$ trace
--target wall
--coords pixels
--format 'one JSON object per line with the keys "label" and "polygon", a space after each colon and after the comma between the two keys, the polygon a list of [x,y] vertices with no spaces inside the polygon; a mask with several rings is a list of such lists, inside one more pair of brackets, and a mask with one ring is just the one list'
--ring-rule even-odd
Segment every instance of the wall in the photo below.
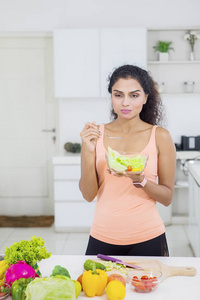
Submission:
{"label": "wall", "polygon": [[[90,122],[94,121],[98,124],[109,122],[110,118],[110,98],[94,99],[86,99],[59,99],[59,117],[60,139],[59,144],[60,146],[58,150],[59,154],[65,153],[63,146],[67,141],[76,142],[81,142],[80,133],[86,122]],[[165,110],[166,120],[166,124],[165,126],[170,132],[175,143],[180,143],[181,135],[200,135],[200,124],[199,120],[200,102],[199,95],[194,94],[189,96],[187,94],[173,95],[164,95],[163,93],[162,97]]]}
{"label": "wall", "polygon": [[[166,1],[154,0],[149,1],[147,0],[136,1],[132,0],[68,0],[1,0],[0,21],[0,34],[11,34],[14,32],[36,32],[51,33],[55,28],[78,27],[101,27],[140,26],[150,28],[154,27],[159,28],[183,27],[187,28],[192,27],[198,27],[200,24],[199,14],[200,8],[200,0],[170,0]],[[61,130],[60,137],[59,149],[62,153],[63,144],[69,140],[76,141],[80,141],[79,132],[87,121],[95,120],[99,123],[107,122],[109,118],[109,111],[107,99],[97,99],[93,100],[81,99],[63,101],[58,102],[58,109],[60,113],[58,124]],[[175,98],[171,95],[167,101],[164,96],[164,101],[167,107],[168,119],[168,127],[175,141],[178,142],[180,138],[180,134],[198,134],[197,110],[192,108],[200,105],[197,99],[188,106],[187,98]],[[179,126],[174,126],[174,121],[178,119]],[[91,106],[94,112],[91,115]],[[73,111],[75,115],[70,114]],[[101,114],[103,118],[99,119]]]}
{"label": "wall", "polygon": [[58,125],[60,129],[60,139],[59,144],[60,146],[58,150],[59,154],[64,154],[66,150],[63,150],[63,145],[67,142],[81,142],[80,133],[84,126],[88,122],[96,121],[97,124],[100,124],[109,122],[110,110],[110,100],[105,98],[87,99],[84,98],[80,99],[59,99],[59,123]]}
{"label": "wall", "polygon": [[80,0],[0,0],[0,31],[52,31],[56,28],[75,27],[111,27],[128,26],[151,27],[165,27],[198,26],[200,23],[199,13],[200,9],[200,0],[167,0],[169,1],[156,0]]}

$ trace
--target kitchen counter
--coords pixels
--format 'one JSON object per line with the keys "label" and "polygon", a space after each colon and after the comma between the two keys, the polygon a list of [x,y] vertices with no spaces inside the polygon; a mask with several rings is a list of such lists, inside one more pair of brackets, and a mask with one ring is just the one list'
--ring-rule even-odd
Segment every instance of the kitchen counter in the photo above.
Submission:
{"label": "kitchen counter", "polygon": [[[53,165],[78,164],[80,164],[81,160],[81,154],[79,153],[72,153],[66,152],[65,154],[61,155],[60,155],[53,157]],[[198,157],[196,156],[200,156],[200,152],[198,151],[177,151],[176,154],[176,158],[181,160],[192,159]]]}
{"label": "kitchen counter", "polygon": [[65,155],[55,156],[52,161],[53,165],[63,165],[68,164],[66,165],[71,164],[80,164],[81,162],[81,157],[80,153],[66,153]]}
{"label": "kitchen counter", "polygon": [[189,170],[191,174],[194,178],[198,185],[200,186],[200,162],[198,161],[193,161],[195,162],[190,162],[189,165]]}
{"label": "kitchen counter", "polygon": [[[139,299],[158,300],[180,300],[189,300],[187,299],[196,300],[200,300],[200,290],[199,286],[200,278],[200,258],[188,257],[156,257],[155,259],[159,260],[164,263],[168,265],[175,266],[184,266],[182,267],[192,266],[196,268],[197,272],[196,276],[192,277],[186,276],[176,276],[170,277],[164,280],[160,285],[157,290],[146,294],[135,293],[127,283],[126,287],[126,295],[125,300],[135,300]],[[50,276],[51,273],[55,265],[61,265],[67,268],[71,276],[71,278],[76,280],[83,272],[83,265],[86,259],[95,259],[97,256],[88,256],[54,255],[48,259],[44,260],[39,263],[39,267],[43,277],[46,276]],[[123,260],[138,259],[152,259],[152,257],[119,257]],[[85,296],[84,292],[82,292],[78,298],[80,300],[85,300],[90,298]],[[105,293],[100,297],[95,297],[92,299],[97,299],[108,300],[106,293]]]}

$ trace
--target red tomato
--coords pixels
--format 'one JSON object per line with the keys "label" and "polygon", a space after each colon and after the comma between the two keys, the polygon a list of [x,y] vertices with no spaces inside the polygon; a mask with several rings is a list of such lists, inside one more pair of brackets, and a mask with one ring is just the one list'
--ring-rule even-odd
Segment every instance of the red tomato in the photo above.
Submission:
{"label": "red tomato", "polygon": [[132,167],[130,166],[128,166],[127,169],[127,171],[132,171]]}
{"label": "red tomato", "polygon": [[137,285],[137,289],[139,289],[141,291],[145,291],[146,289],[145,283],[142,281],[140,281]]}
{"label": "red tomato", "polygon": [[141,278],[142,281],[146,280],[145,281],[149,279],[147,275],[143,275]]}
{"label": "red tomato", "polygon": [[155,275],[152,279],[152,287],[156,287],[157,285],[157,280],[158,280],[156,276]]}
{"label": "red tomato", "polygon": [[139,281],[138,277],[137,276],[133,276],[132,280],[135,281]]}

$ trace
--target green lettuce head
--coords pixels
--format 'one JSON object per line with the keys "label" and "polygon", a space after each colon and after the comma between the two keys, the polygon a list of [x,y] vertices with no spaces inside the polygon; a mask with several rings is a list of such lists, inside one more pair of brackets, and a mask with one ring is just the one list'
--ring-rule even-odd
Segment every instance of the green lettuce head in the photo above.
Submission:
{"label": "green lettuce head", "polygon": [[56,275],[55,277],[42,278],[38,278],[34,279],[31,283],[29,283],[26,289],[26,300],[60,300],[66,300],[64,299],[70,300],[74,300],[76,299],[75,288],[74,282],[68,277],[60,275]]}

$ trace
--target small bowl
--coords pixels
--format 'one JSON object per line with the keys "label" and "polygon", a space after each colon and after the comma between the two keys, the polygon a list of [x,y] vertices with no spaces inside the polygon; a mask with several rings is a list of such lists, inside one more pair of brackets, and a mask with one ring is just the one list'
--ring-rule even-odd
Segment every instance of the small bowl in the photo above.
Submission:
{"label": "small bowl", "polygon": [[127,171],[132,172],[136,174],[138,174],[142,173],[146,166],[148,159],[148,154],[144,153],[134,153],[124,152],[112,150],[112,149],[108,147],[108,153],[106,153],[106,158],[108,166],[110,170],[110,171],[114,171],[118,173],[129,172]]}
{"label": "small bowl", "polygon": [[[5,284],[4,283],[4,287],[6,287],[10,290],[6,293],[1,294],[0,292],[0,300],[2,300],[8,298],[9,294],[10,296],[10,291],[11,289],[9,285]],[[1,293],[1,289],[0,287],[0,291]]]}
{"label": "small bowl", "polygon": [[128,271],[127,276],[128,281],[130,285],[135,292],[142,293],[146,293],[154,291],[159,285],[162,279],[162,272],[153,269],[151,270],[142,270],[136,269],[138,270],[134,270]]}

